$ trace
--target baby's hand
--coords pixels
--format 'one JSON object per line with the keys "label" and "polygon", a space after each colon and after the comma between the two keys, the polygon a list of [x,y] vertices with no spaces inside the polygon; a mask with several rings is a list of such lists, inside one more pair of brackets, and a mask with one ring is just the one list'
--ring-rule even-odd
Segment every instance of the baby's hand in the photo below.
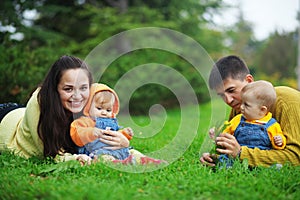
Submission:
{"label": "baby's hand", "polygon": [[103,134],[102,130],[98,128],[94,128],[93,135],[94,133],[94,136],[98,138],[102,135],[103,135]]}
{"label": "baby's hand", "polygon": [[281,136],[274,136],[274,141],[275,145],[280,146],[284,145],[283,144],[283,141]]}
{"label": "baby's hand", "polygon": [[133,137],[134,133],[132,129],[129,127],[127,127],[123,129],[129,136]]}
{"label": "baby's hand", "polygon": [[209,135],[211,139],[215,140],[216,137],[215,132],[215,127],[213,127],[209,129]]}

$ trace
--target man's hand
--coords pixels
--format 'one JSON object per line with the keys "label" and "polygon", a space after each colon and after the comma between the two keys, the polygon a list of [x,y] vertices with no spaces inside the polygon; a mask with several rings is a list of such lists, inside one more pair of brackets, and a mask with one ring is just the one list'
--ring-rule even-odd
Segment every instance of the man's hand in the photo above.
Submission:
{"label": "man's hand", "polygon": [[241,147],[234,136],[230,134],[226,133],[221,133],[216,139],[216,143],[219,147],[220,146],[224,148],[217,148],[217,151],[221,154],[226,154],[233,157],[234,158],[235,158],[240,155],[239,154],[241,150]]}
{"label": "man's hand", "polygon": [[200,162],[205,165],[213,167],[214,165],[215,167],[214,159],[213,161],[212,155],[211,155],[208,153],[203,153],[201,157],[200,158]]}

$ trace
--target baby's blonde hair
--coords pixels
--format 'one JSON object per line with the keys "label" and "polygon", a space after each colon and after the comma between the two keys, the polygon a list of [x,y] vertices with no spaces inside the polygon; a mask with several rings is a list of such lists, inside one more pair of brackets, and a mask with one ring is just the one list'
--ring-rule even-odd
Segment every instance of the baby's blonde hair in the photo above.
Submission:
{"label": "baby's blonde hair", "polygon": [[257,100],[257,101],[261,106],[265,106],[268,108],[268,112],[270,110],[275,103],[276,101],[276,93],[275,89],[271,83],[267,81],[261,80],[257,81],[255,81],[248,84],[242,89],[242,93],[241,97],[243,98],[243,95],[254,95]]}
{"label": "baby's blonde hair", "polygon": [[103,91],[101,91],[95,94],[94,99],[95,102],[100,105],[107,104],[111,104],[112,107],[115,101],[115,97],[113,93],[109,91],[105,90]]}

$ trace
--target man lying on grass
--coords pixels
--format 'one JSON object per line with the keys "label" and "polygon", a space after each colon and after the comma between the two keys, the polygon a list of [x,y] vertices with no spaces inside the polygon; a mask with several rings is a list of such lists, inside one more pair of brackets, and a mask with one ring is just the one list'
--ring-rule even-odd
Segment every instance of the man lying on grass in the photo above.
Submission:
{"label": "man lying on grass", "polygon": [[[274,164],[282,164],[289,163],[293,165],[300,165],[300,92],[291,88],[283,86],[275,87],[277,97],[275,105],[271,108],[270,112],[273,113],[273,117],[279,122],[286,138],[286,147],[281,150],[261,150],[257,148],[250,148],[246,146],[241,146],[233,135],[227,133],[223,134],[216,138],[216,144],[223,148],[217,148],[218,153],[222,154],[226,154],[234,158],[238,158],[241,160],[247,159],[250,166],[270,166]],[[232,109],[229,120],[241,112],[241,91],[244,86],[254,81],[253,75],[252,77],[247,66],[242,59],[236,56],[228,56],[218,60],[211,70],[209,81],[209,87],[217,92],[217,93],[224,101],[228,105],[233,108]],[[210,166],[215,166],[212,157],[209,153],[204,153],[200,158],[201,163]]]}

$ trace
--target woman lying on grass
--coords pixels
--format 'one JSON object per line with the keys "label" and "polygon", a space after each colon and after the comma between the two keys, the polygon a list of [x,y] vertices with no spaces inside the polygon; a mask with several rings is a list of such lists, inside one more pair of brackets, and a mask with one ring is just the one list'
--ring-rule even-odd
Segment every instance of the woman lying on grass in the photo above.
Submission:
{"label": "woman lying on grass", "polygon": [[[76,154],[77,150],[76,145],[72,142],[69,131],[70,125],[74,118],[74,114],[80,114],[87,102],[90,92],[90,87],[92,83],[92,76],[86,64],[78,58],[71,56],[62,56],[53,64],[43,82],[42,86],[36,89],[28,102],[26,107],[19,108],[17,104],[0,104],[0,114],[1,118],[0,129],[0,151],[7,150],[14,152],[16,154],[27,158],[32,157],[52,157],[59,161],[78,160],[82,163],[91,163],[91,158],[83,154]],[[115,131],[105,130],[103,135],[99,136],[104,143],[108,143],[116,149],[129,146],[129,140],[122,134]]]}

